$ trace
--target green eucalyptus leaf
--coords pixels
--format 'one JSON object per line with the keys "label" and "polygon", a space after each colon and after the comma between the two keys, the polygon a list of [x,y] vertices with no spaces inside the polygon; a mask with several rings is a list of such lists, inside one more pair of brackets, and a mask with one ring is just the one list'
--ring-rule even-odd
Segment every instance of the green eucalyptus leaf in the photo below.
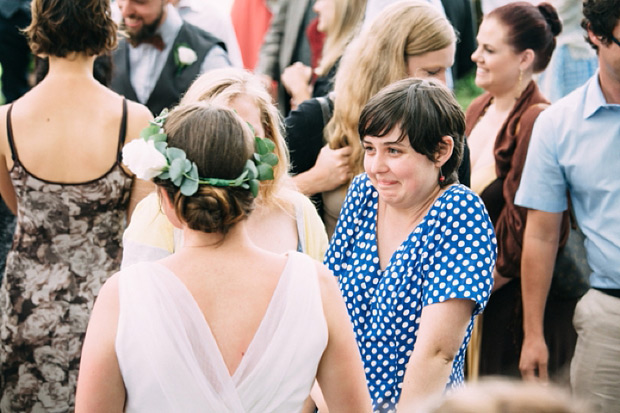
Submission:
{"label": "green eucalyptus leaf", "polygon": [[247,160],[246,163],[244,170],[248,171],[247,177],[249,180],[254,179],[258,177],[258,171],[256,165],[251,160]]}
{"label": "green eucalyptus leaf", "polygon": [[236,186],[240,186],[244,181],[248,175],[249,173],[248,169],[244,169],[242,173],[235,179],[233,185]]}
{"label": "green eucalyptus leaf", "polygon": [[263,155],[268,153],[269,151],[267,144],[266,144],[264,139],[258,138],[256,138],[255,141],[256,151],[259,155]]}
{"label": "green eucalyptus leaf", "polygon": [[263,137],[262,142],[266,145],[268,152],[274,152],[275,148],[275,143],[271,140]]}
{"label": "green eucalyptus leaf", "polygon": [[189,173],[192,168],[192,166],[193,162],[189,161],[188,159],[184,159],[183,162],[183,172],[185,173]]}
{"label": "green eucalyptus leaf", "polygon": [[167,142],[155,142],[154,145],[157,150],[165,157],[167,156],[167,150],[166,152],[167,146]]}
{"label": "green eucalyptus leaf", "polygon": [[169,169],[170,179],[172,180],[173,184],[177,186],[177,187],[181,185],[183,178],[184,171],[183,168],[184,164],[183,159],[177,158],[172,161]]}
{"label": "green eucalyptus leaf", "polygon": [[261,164],[257,166],[258,174],[258,178],[260,181],[269,180],[273,180],[274,177],[273,172],[273,168],[269,165],[265,164]]}
{"label": "green eucalyptus leaf", "polygon": [[168,158],[171,165],[173,161],[177,159],[183,160],[186,159],[186,155],[184,151],[178,148],[171,147],[167,147],[167,158]]}
{"label": "green eucalyptus leaf", "polygon": [[158,133],[160,128],[158,125],[154,124],[148,124],[150,125],[144,128],[143,128],[140,134],[140,138],[146,139],[152,135],[156,134]]}
{"label": "green eucalyptus leaf", "polygon": [[164,133],[157,133],[155,134],[150,136],[149,140],[153,140],[155,142],[166,142],[167,140],[167,135]]}
{"label": "green eucalyptus leaf", "polygon": [[199,185],[198,181],[186,178],[182,181],[180,188],[181,193],[186,196],[190,196],[195,194],[197,192]]}
{"label": "green eucalyptus leaf", "polygon": [[160,179],[165,180],[170,178],[170,175],[168,171],[167,171],[160,173],[157,177]]}
{"label": "green eucalyptus leaf", "polygon": [[199,176],[197,166],[194,162],[191,162],[191,164],[190,168],[187,172],[187,173],[191,179],[196,181],[197,183],[199,180]]}
{"label": "green eucalyptus leaf", "polygon": [[249,186],[249,188],[254,197],[256,197],[258,194],[259,188],[259,184],[258,180],[254,179],[253,179],[248,182]]}
{"label": "green eucalyptus leaf", "polygon": [[248,183],[246,182],[245,182],[239,186],[244,189],[248,189],[250,188]]}
{"label": "green eucalyptus leaf", "polygon": [[267,153],[269,154],[259,156],[261,157],[261,162],[263,162],[268,164],[272,166],[274,166],[278,164],[278,157],[273,153]]}

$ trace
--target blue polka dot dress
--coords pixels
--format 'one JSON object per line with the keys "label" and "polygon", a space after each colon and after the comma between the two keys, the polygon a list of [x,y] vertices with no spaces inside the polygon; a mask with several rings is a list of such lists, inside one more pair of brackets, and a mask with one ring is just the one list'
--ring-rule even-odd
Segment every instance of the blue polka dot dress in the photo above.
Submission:
{"label": "blue polka dot dress", "polygon": [[421,222],[395,252],[384,271],[380,270],[375,231],[378,200],[378,194],[365,173],[354,179],[345,200],[336,229],[326,254],[325,262],[337,277],[354,329],[365,368],[367,382],[376,412],[393,411],[399,398],[406,367],[415,344],[420,315],[424,306],[455,298],[475,301],[475,307],[465,338],[454,361],[447,388],[458,387],[463,381],[464,354],[471,335],[474,316],[482,311],[488,300],[493,282],[492,275],[496,257],[496,241],[491,222],[480,198],[465,186],[453,184],[437,199]]}

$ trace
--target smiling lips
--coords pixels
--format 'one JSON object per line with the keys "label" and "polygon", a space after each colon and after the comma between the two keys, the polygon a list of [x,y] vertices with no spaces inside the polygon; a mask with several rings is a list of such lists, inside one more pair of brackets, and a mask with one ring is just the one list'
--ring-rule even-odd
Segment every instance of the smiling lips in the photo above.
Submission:
{"label": "smiling lips", "polygon": [[124,22],[127,27],[130,28],[134,29],[140,27],[141,23],[141,20],[139,19],[129,17],[124,19]]}

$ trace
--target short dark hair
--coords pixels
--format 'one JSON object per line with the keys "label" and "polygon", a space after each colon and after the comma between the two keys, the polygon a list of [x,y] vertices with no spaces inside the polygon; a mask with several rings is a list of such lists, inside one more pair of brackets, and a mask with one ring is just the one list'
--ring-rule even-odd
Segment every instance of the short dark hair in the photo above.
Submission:
{"label": "short dark hair", "polygon": [[[590,30],[593,34],[601,39],[601,42],[607,45],[612,41],[613,31],[620,20],[620,0],[584,0],[583,5],[583,13],[584,17],[580,25],[586,30]],[[585,39],[595,50],[599,49],[590,40],[586,34]]]}
{"label": "short dark hair", "polygon": [[508,36],[507,41],[518,53],[531,48],[535,54],[533,69],[534,73],[542,72],[547,67],[556,45],[556,36],[562,31],[562,24],[555,8],[550,3],[542,3],[537,6],[522,1],[510,3],[492,10],[485,18],[495,18],[508,28]]}
{"label": "short dark hair", "polygon": [[441,148],[443,136],[451,136],[454,141],[454,147],[452,155],[442,167],[445,180],[439,184],[443,187],[458,182],[458,169],[461,163],[464,143],[465,119],[463,111],[450,90],[439,82],[433,79],[428,80],[409,78],[391,84],[384,88],[371,98],[362,111],[358,128],[360,139],[369,136],[383,137],[390,133],[395,127],[399,127],[402,134],[400,139],[408,138],[412,148],[417,152],[424,155],[434,163],[437,159],[437,154]]}
{"label": "short dark hair", "polygon": [[[196,163],[200,177],[207,178],[235,179],[243,172],[246,162],[254,153],[254,141],[252,131],[239,116],[231,110],[211,104],[201,102],[199,103],[177,106],[169,115],[163,128],[168,135],[168,146],[184,150],[188,159]],[[176,215],[192,229],[204,232],[226,234],[234,225],[248,217],[253,208],[254,198],[250,190],[237,187],[219,187],[203,184],[199,185],[198,191],[193,196],[184,196],[176,186],[168,179],[164,180],[155,178],[154,183],[165,190],[173,203]]]}
{"label": "short dark hair", "polygon": [[90,56],[112,51],[116,47],[117,41],[116,33],[117,29],[116,23],[111,19],[110,0],[33,0],[31,7],[32,11],[32,22],[24,31],[28,39],[33,54],[63,57],[72,52],[84,53]]}

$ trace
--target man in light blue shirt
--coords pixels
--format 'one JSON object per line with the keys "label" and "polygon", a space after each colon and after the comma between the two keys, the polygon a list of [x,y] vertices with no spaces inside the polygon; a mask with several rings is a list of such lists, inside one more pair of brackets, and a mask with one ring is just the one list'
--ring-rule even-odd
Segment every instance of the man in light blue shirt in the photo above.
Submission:
{"label": "man in light blue shirt", "polygon": [[115,68],[111,85],[112,89],[132,100],[145,104],[154,114],[158,114],[163,108],[174,106],[196,77],[200,74],[212,69],[231,66],[224,43],[219,39],[208,33],[183,21],[178,12],[167,0],[117,0],[122,16],[121,29],[125,31],[129,37],[119,41],[119,48],[113,53]]}
{"label": "man in light blue shirt", "polygon": [[589,41],[597,51],[600,71],[583,86],[551,106],[540,115],[535,124],[519,189],[514,203],[529,208],[523,243],[521,280],[523,297],[524,337],[520,363],[523,377],[547,380],[548,351],[543,334],[543,315],[557,250],[562,211],[567,209],[567,190],[578,223],[584,234],[588,262],[592,270],[590,281],[592,288],[577,304],[573,321],[579,337],[571,365],[571,385],[577,395],[590,401],[597,412],[620,412],[620,46],[620,0],[585,0],[583,9]]}

